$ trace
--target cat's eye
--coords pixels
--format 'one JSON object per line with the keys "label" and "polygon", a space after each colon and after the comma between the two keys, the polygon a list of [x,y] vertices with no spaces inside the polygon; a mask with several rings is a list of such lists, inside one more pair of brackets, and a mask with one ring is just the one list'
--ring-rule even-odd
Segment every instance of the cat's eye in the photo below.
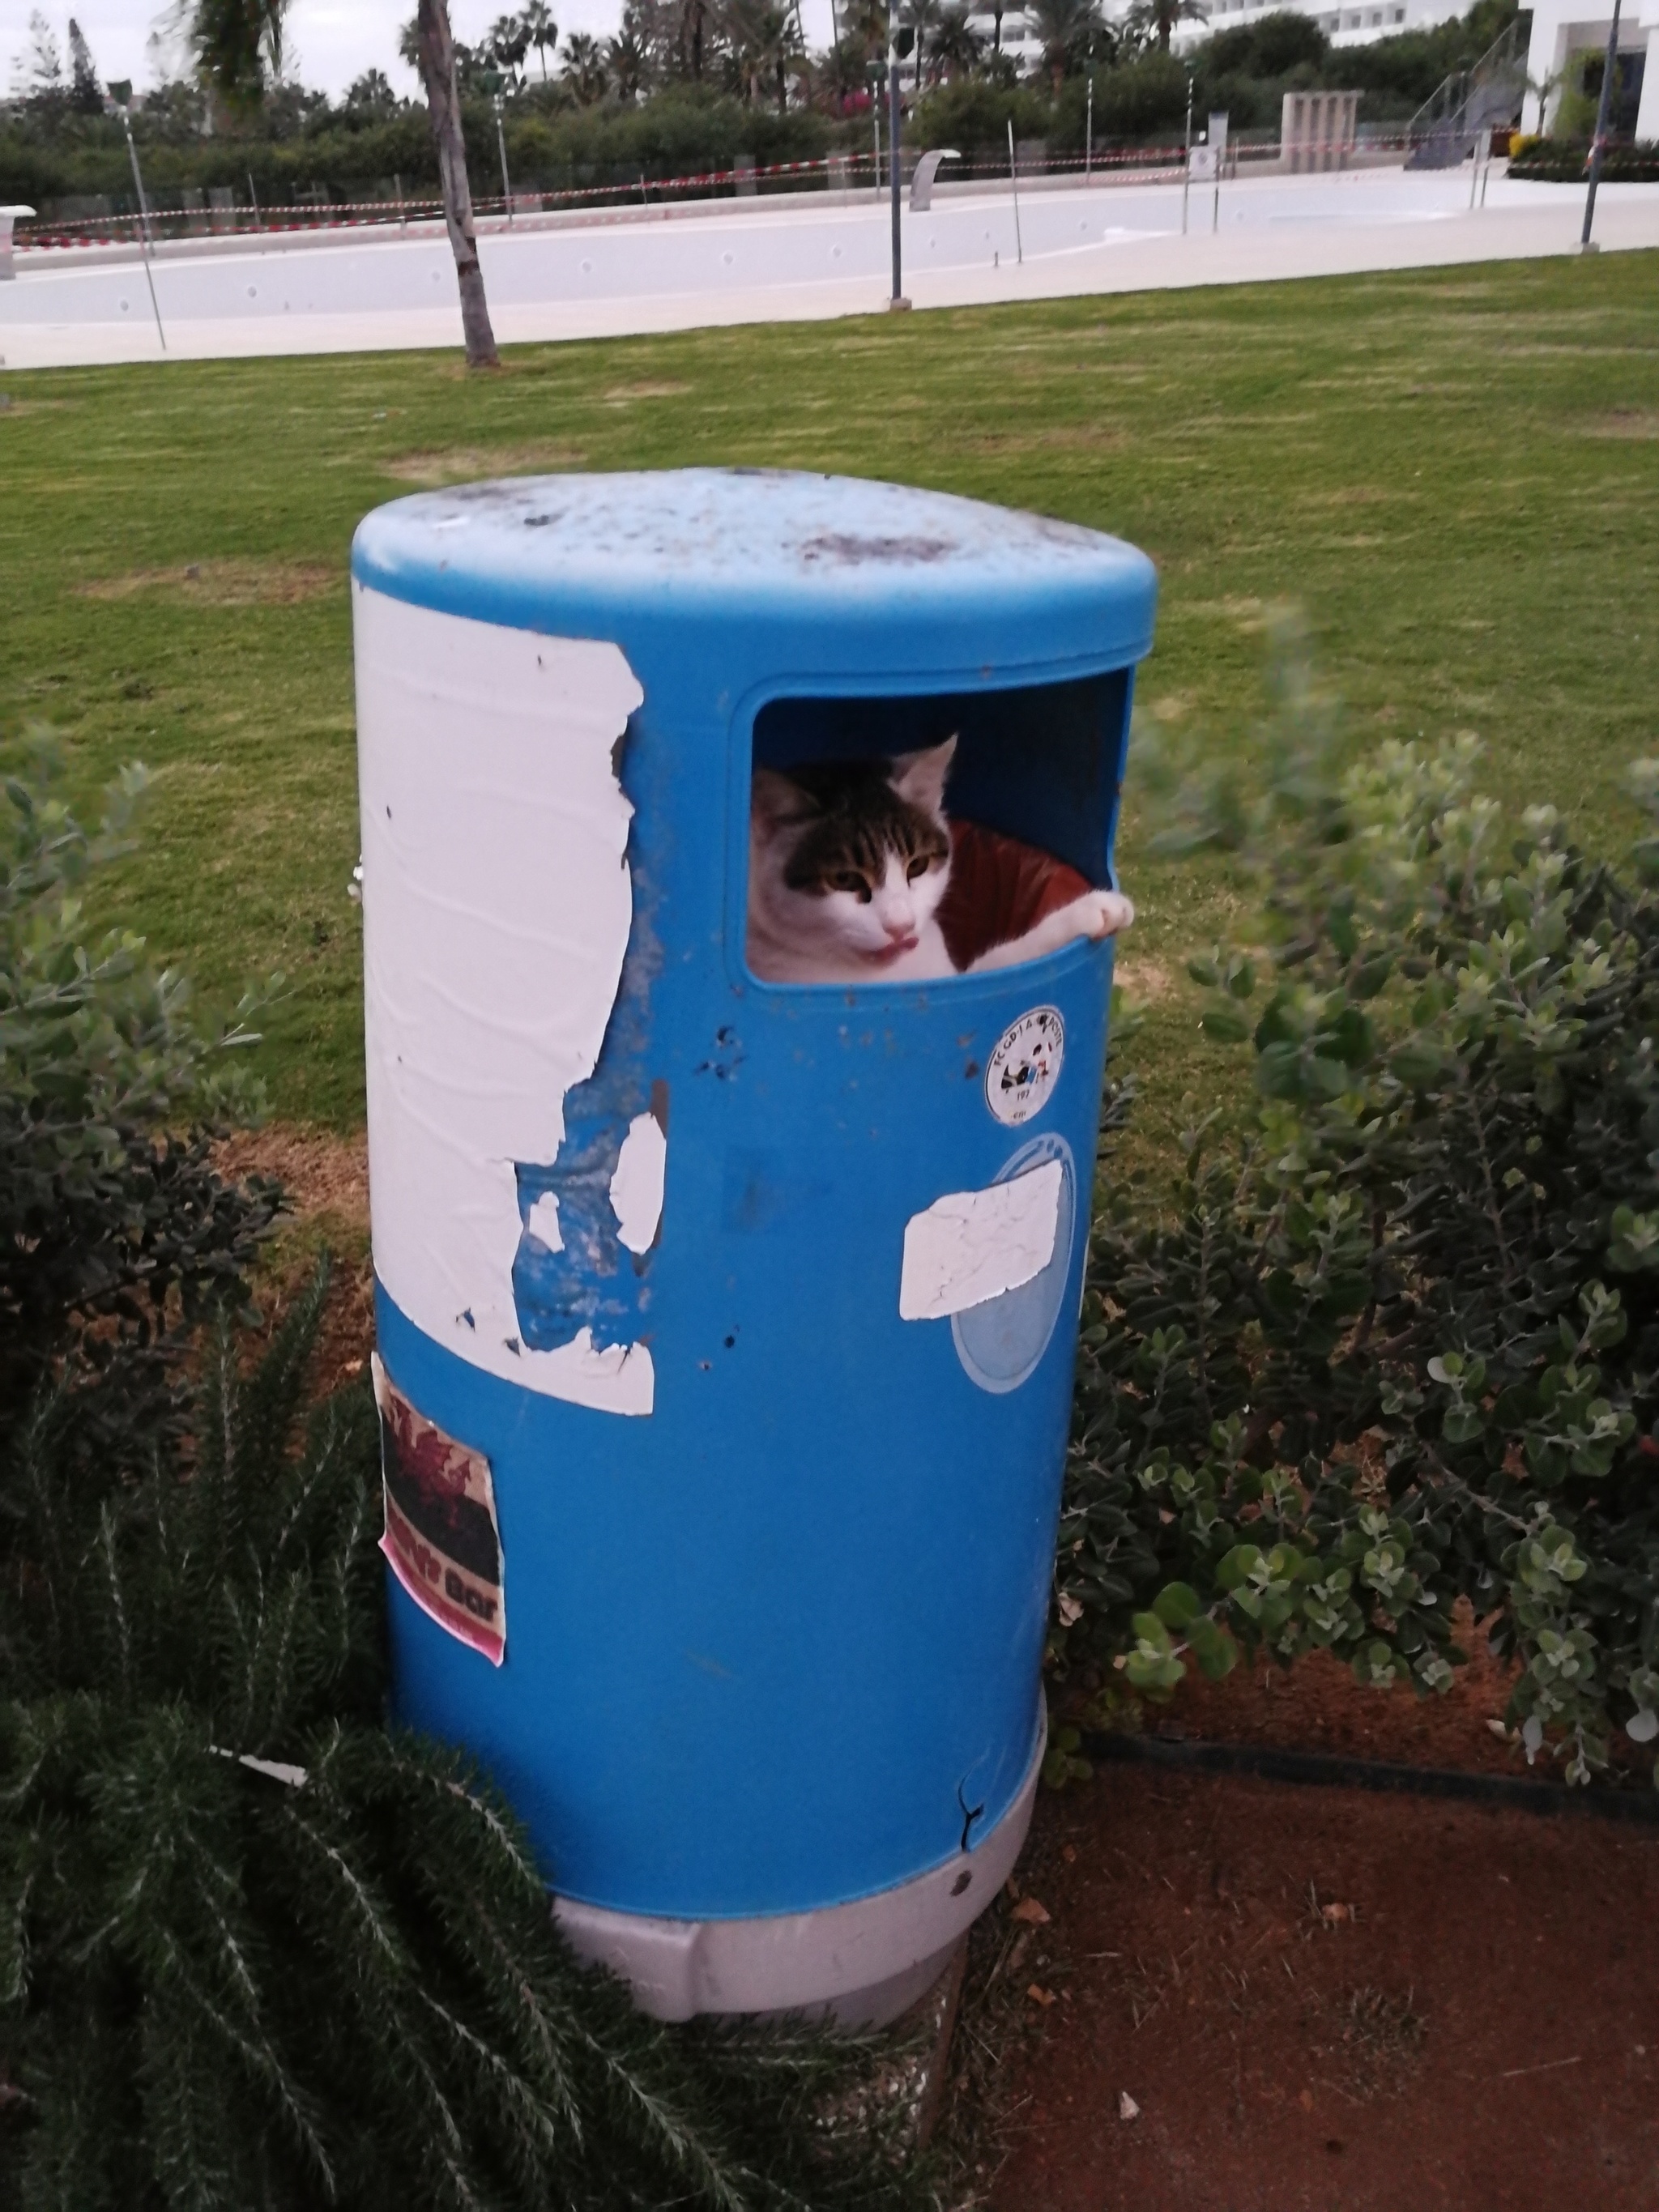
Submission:
{"label": "cat's eye", "polygon": [[931,864],[925,857],[918,856],[911,860],[908,867],[907,878],[908,881],[914,883],[927,872]]}
{"label": "cat's eye", "polygon": [[830,889],[852,893],[858,896],[861,902],[869,902],[871,896],[870,886],[862,876],[854,872],[843,872],[832,876],[830,879]]}

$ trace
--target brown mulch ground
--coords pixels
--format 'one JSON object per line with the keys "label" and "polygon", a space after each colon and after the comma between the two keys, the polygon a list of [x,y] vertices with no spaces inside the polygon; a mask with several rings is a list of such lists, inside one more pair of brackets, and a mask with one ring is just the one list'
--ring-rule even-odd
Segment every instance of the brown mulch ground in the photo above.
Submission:
{"label": "brown mulch ground", "polygon": [[[1008,2212],[1413,2212],[1443,2204],[1462,2212],[1650,2212],[1659,2203],[1659,1980],[1652,1963],[1659,1909],[1659,1832],[1573,1813],[1553,1817],[1430,1800],[1129,1767],[1042,1797],[1016,1885],[976,1932],[945,2142],[962,2162],[957,2201]],[[1451,1697],[1428,1704],[1364,1691],[1328,1662],[1182,1692],[1165,1732],[1333,1750],[1406,1763],[1519,1769],[1485,1724],[1505,1696],[1504,1669],[1482,1652]]]}
{"label": "brown mulch ground", "polygon": [[313,1369],[313,1388],[319,1396],[363,1373],[374,1339],[373,1279],[368,1243],[368,1188],[366,1137],[349,1139],[274,1123],[262,1129],[240,1133],[215,1147],[215,1166],[228,1180],[255,1174],[276,1177],[289,1197],[290,1212],[274,1239],[256,1285],[256,1298],[268,1332],[277,1325],[311,1279],[322,1251],[331,1253],[333,1276]]}
{"label": "brown mulch ground", "polygon": [[[1491,1653],[1466,1601],[1453,1613],[1455,1641],[1468,1656],[1447,1692],[1419,1698],[1407,1690],[1378,1693],[1357,1685],[1346,1666],[1326,1652],[1313,1653],[1287,1671],[1264,1659],[1243,1664],[1219,1682],[1206,1682],[1194,1671],[1165,1706],[1145,1708],[1142,1723],[1150,1732],[1222,1741],[1255,1743],[1407,1764],[1526,1774],[1525,1764],[1489,1724],[1502,1717],[1513,1679],[1510,1665]],[[1553,1771],[1539,1768],[1537,1778],[1557,1778]]]}

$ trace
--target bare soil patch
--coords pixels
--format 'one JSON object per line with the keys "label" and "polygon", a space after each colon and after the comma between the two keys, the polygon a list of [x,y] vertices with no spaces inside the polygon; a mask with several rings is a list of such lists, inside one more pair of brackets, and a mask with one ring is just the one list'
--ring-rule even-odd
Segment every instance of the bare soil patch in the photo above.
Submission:
{"label": "bare soil patch", "polygon": [[344,1139],[329,1133],[273,1123],[260,1130],[240,1132],[215,1148],[215,1166],[229,1180],[256,1174],[276,1177],[288,1194],[291,1212],[272,1243],[254,1290],[266,1332],[276,1329],[312,1278],[323,1251],[330,1253],[333,1276],[313,1364],[313,1384],[319,1396],[363,1374],[374,1340],[374,1279],[369,1249],[368,1182],[366,1133]]}
{"label": "bare soil patch", "polygon": [[77,597],[109,601],[125,599],[139,593],[162,593],[177,602],[198,600],[203,605],[221,607],[259,605],[287,605],[325,596],[344,587],[344,569],[337,563],[223,558],[167,568],[133,571],[117,576],[85,581],[73,587]]}
{"label": "bare soil patch", "polygon": [[538,444],[497,447],[458,447],[416,452],[381,464],[383,473],[398,481],[427,489],[506,476],[563,472],[583,466],[586,457],[580,451],[566,445]]}
{"label": "bare soil patch", "polygon": [[[1130,1768],[1042,1799],[1016,1887],[982,1922],[959,2036],[946,2139],[969,2151],[955,2202],[1008,2212],[1648,2212],[1659,2197],[1659,1998],[1651,1969],[1650,1934],[1659,1906],[1659,1834],[1608,1822]],[[975,2038],[1000,2052],[988,2066]]]}
{"label": "bare soil patch", "polygon": [[1593,437],[1648,441],[1659,440],[1659,410],[1615,409],[1607,415],[1589,421],[1578,426],[1580,434]]}
{"label": "bare soil patch", "polygon": [[[1454,1639],[1469,1656],[1446,1692],[1418,1698],[1407,1689],[1378,1692],[1357,1683],[1349,1669],[1328,1652],[1311,1652],[1287,1671],[1260,1656],[1218,1682],[1206,1681],[1194,1670],[1166,1705],[1145,1708],[1145,1725],[1162,1734],[1219,1741],[1251,1743],[1463,1771],[1528,1773],[1524,1762],[1494,1730],[1509,1698],[1514,1669],[1492,1653],[1465,1602],[1454,1613]],[[1553,1770],[1540,1765],[1535,1778],[1556,1778]]]}
{"label": "bare soil patch", "polygon": [[625,405],[636,401],[680,397],[690,393],[693,387],[687,383],[666,380],[620,383],[609,388],[602,395],[605,401],[614,405]]}
{"label": "bare soil patch", "polygon": [[214,1149],[216,1170],[228,1180],[257,1174],[276,1177],[289,1194],[295,1221],[311,1223],[330,1215],[355,1234],[366,1237],[369,1221],[367,1139],[365,1133],[350,1139],[273,1122],[258,1129],[238,1132]]}
{"label": "bare soil patch", "polygon": [[1172,986],[1172,979],[1168,969],[1158,960],[1149,957],[1120,958],[1114,964],[1114,981],[1134,1000],[1144,1003],[1155,1001],[1166,996]]}

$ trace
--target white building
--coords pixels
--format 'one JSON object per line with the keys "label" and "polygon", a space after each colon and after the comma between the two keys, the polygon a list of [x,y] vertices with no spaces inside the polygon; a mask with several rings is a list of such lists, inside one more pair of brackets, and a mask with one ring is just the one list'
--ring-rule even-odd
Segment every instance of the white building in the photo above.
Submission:
{"label": "white building", "polygon": [[[1324,0],[1209,0],[1208,21],[1183,23],[1176,29],[1171,42],[1175,51],[1185,52],[1213,33],[1252,25],[1271,14],[1289,11],[1307,15],[1315,20],[1334,47],[1355,45],[1406,31],[1430,28],[1465,13],[1468,0],[1367,0],[1364,5],[1332,7]],[[1028,17],[1016,9],[1002,16],[1000,47],[1026,75],[1041,62],[1042,43]],[[969,15],[970,26],[989,51],[993,37],[994,16],[981,3]],[[1128,0],[1108,0],[1108,17],[1124,14]]]}
{"label": "white building", "polygon": [[1431,28],[1467,12],[1467,0],[1376,0],[1371,5],[1332,7],[1318,0],[1211,0],[1207,22],[1182,24],[1171,41],[1177,51],[1186,52],[1213,33],[1252,25],[1272,13],[1293,12],[1308,15],[1317,23],[1335,49],[1406,32]]}
{"label": "white building", "polygon": [[[1171,40],[1176,51],[1185,52],[1214,33],[1249,26],[1286,7],[1312,17],[1337,50],[1407,31],[1431,28],[1466,12],[1467,0],[1364,0],[1364,5],[1332,7],[1324,0],[1210,0],[1208,21],[1181,24]],[[1559,95],[1560,73],[1571,54],[1585,49],[1604,52],[1611,18],[1586,12],[1606,0],[1532,0],[1532,30],[1526,73],[1531,82],[1523,112],[1523,128],[1531,132],[1547,126]],[[1620,16],[1620,52],[1645,58],[1636,134],[1638,139],[1659,142],[1659,0],[1625,0]],[[1002,16],[1000,47],[1025,75],[1041,64],[1042,42],[1028,16],[1015,9]],[[989,50],[994,17],[981,5],[969,15],[970,25]],[[1539,87],[1547,87],[1540,123]],[[1109,15],[1123,12],[1109,0]]]}
{"label": "white building", "polygon": [[[1017,9],[1002,15],[999,49],[1016,64],[1022,75],[1030,75],[1042,61],[1042,42],[1027,17]],[[970,11],[968,20],[970,29],[981,42],[987,54],[991,52],[996,21],[990,9],[981,7]]]}
{"label": "white building", "polygon": [[[1612,17],[1586,12],[1587,0],[1533,0],[1531,38],[1527,66],[1529,82],[1523,111],[1523,129],[1532,132],[1548,126],[1559,97],[1561,73],[1571,56],[1585,50],[1605,52]],[[1620,18],[1619,50],[1621,55],[1641,57],[1644,59],[1635,135],[1639,141],[1659,141],[1659,0],[1626,0]]]}

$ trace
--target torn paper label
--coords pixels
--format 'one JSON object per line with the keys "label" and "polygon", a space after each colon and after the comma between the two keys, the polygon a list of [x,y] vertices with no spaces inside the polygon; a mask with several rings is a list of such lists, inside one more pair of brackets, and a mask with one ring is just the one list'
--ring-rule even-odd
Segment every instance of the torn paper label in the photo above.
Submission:
{"label": "torn paper label", "polygon": [[380,1284],[412,1324],[471,1364],[535,1391],[619,1413],[651,1411],[651,1360],[574,1329],[568,1344],[532,1347],[522,1341],[513,1271],[526,1225],[547,1251],[562,1251],[573,1233],[554,1209],[526,1223],[519,1209],[518,1164],[554,1164],[566,1139],[566,1095],[593,1076],[617,1000],[633,923],[633,890],[626,855],[632,810],[617,775],[618,742],[644,695],[619,647],[601,641],[556,638],[422,609],[358,586],[354,588],[363,875],[365,1006],[374,1257]]}
{"label": "torn paper label", "polygon": [[377,1353],[371,1365],[381,1425],[385,1528],[380,1547],[405,1593],[436,1625],[500,1667],[504,1658],[506,1638],[503,1565],[491,1469],[487,1457],[448,1436],[419,1413],[392,1382]]}
{"label": "torn paper label", "polygon": [[666,1136],[652,1112],[636,1115],[630,1123],[609,1188],[610,1202],[617,1221],[619,1242],[638,1255],[648,1251],[655,1241],[662,1212],[665,1174]]}
{"label": "torn paper label", "polygon": [[899,1303],[900,1317],[908,1320],[942,1319],[975,1307],[1032,1280],[1048,1265],[1054,1246],[1064,1168],[1054,1158],[1006,1182],[976,1191],[948,1194],[908,1220],[905,1229]]}

